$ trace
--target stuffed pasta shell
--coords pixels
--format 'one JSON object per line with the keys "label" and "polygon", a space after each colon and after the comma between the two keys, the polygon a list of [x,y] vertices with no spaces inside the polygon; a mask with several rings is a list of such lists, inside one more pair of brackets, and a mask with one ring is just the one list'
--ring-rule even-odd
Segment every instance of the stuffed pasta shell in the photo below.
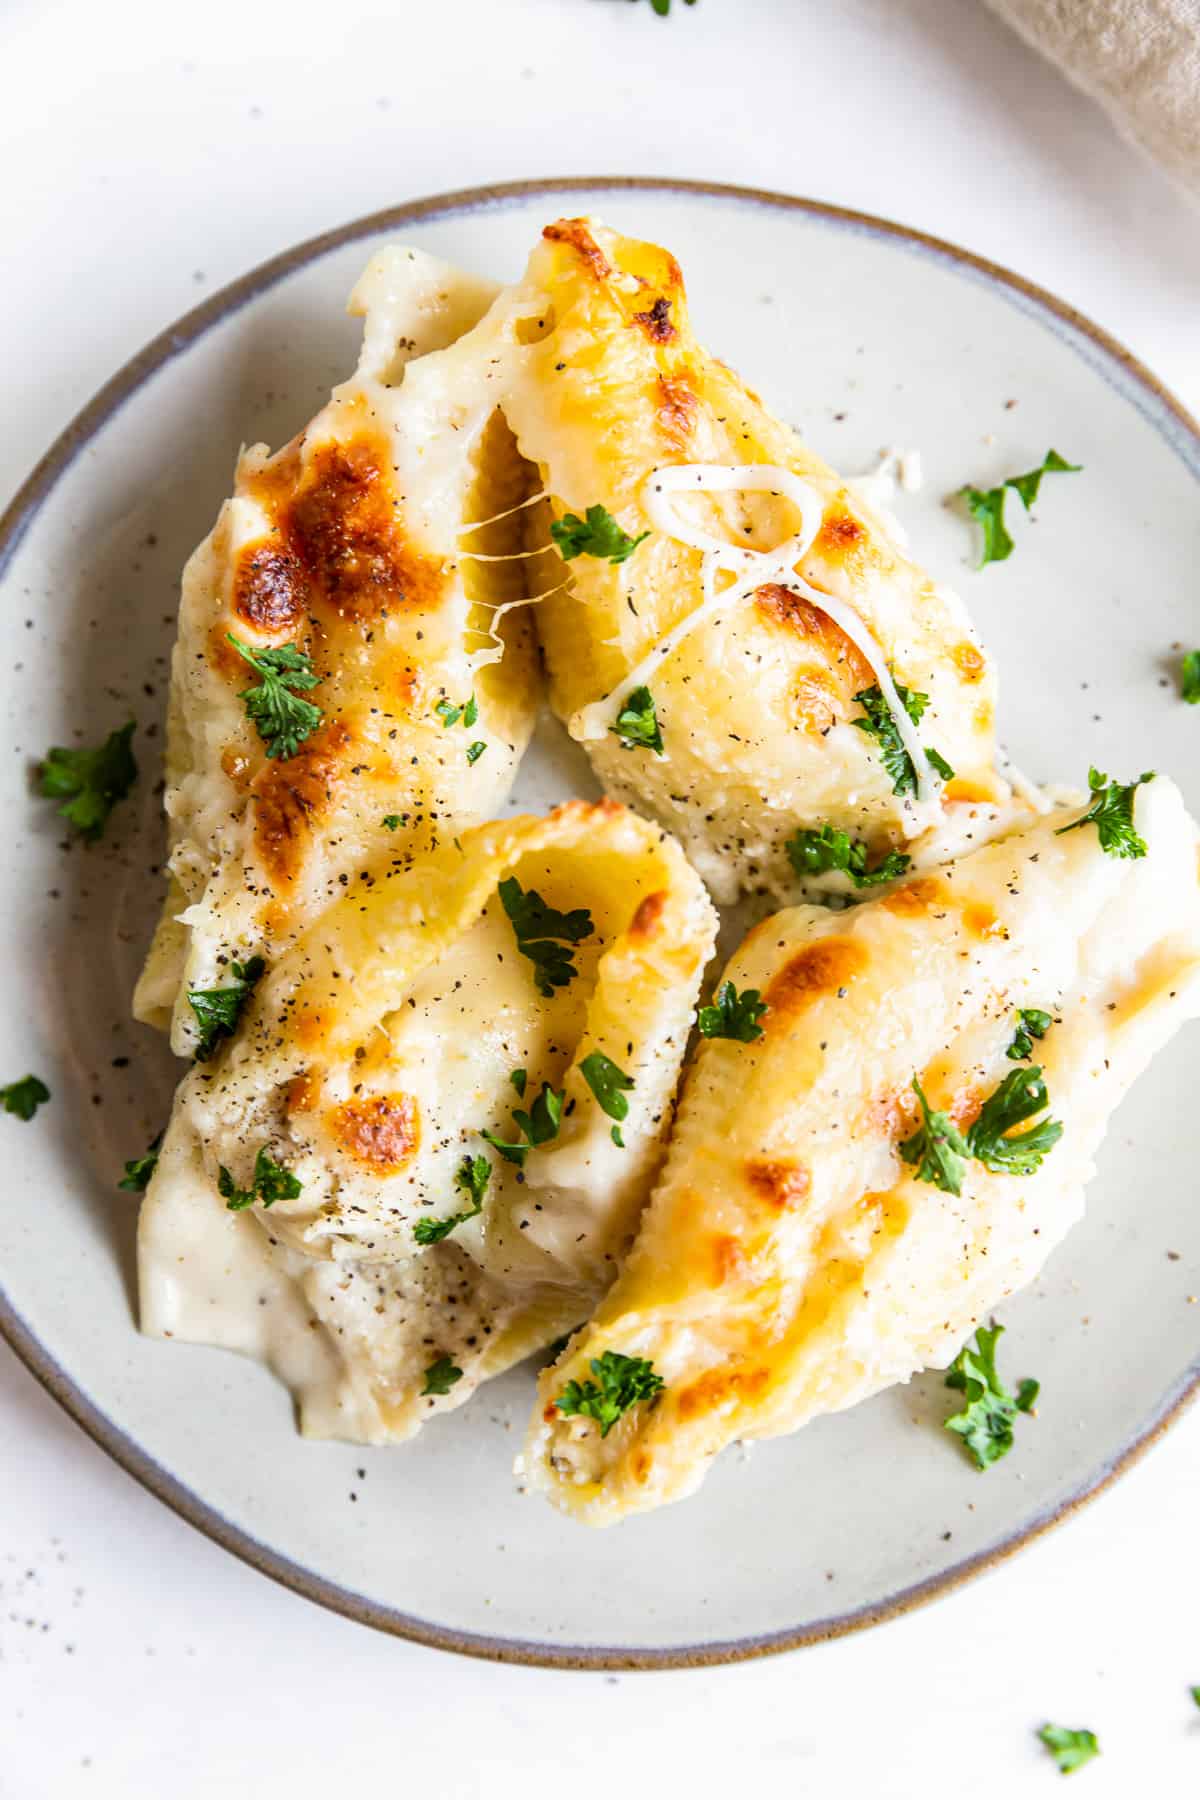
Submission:
{"label": "stuffed pasta shell", "polygon": [[1196,830],[1172,784],[1159,778],[1125,787],[1094,776],[1090,806],[1068,809],[848,912],[793,907],[756,926],[727,968],[726,1007],[753,1029],[703,1042],[687,1078],[668,1162],[621,1277],[555,1365],[543,1374],[525,1461],[531,1482],[577,1518],[598,1525],[683,1497],[698,1486],[712,1458],[732,1440],[789,1433],[815,1415],[843,1409],[926,1366],[944,1366],[993,1306],[1029,1281],[1083,1210],[1083,1191],[1113,1108],[1154,1053],[1200,1006],[1200,909]]}
{"label": "stuffed pasta shell", "polygon": [[[548,502],[535,522],[539,585],[549,587],[549,556],[562,556],[558,586],[537,612],[555,709],[587,751],[607,791],[655,816],[672,829],[721,902],[754,887],[793,887],[807,841],[788,859],[795,833],[844,832],[864,873],[902,855],[905,842],[936,825],[946,802],[999,800],[1007,790],[994,772],[994,676],[961,602],[909,560],[884,518],[795,437],[730,370],[700,347],[691,333],[680,267],[665,249],[621,236],[586,218],[548,225],[522,285],[498,302],[518,340],[504,408],[523,455],[538,466]],[[830,864],[816,843],[807,863],[818,874]]]}
{"label": "stuffed pasta shell", "polygon": [[245,1002],[231,1042],[185,1077],[142,1212],[139,1249],[143,1328],[151,1334],[223,1342],[264,1355],[297,1390],[305,1432],[379,1442],[408,1437],[431,1411],[459,1405],[481,1381],[580,1323],[611,1281],[661,1163],[677,1077],[717,924],[702,884],[671,839],[610,801],[474,828],[422,855],[400,854],[336,904],[276,962]]}
{"label": "stuffed pasta shell", "polygon": [[261,444],[240,454],[233,494],[185,570],[170,695],[166,778],[170,892],[135,999],[137,1017],[170,1028],[180,1054],[202,1047],[203,1035],[187,995],[216,989],[229,966],[245,967],[289,942],[376,856],[400,849],[414,854],[495,811],[509,791],[538,704],[535,653],[524,613],[504,610],[524,593],[519,535],[528,475],[496,406],[494,368],[474,327],[496,290],[419,252],[397,249],[377,255],[355,290],[350,307],[366,321],[358,369],[300,435],[274,456]]}

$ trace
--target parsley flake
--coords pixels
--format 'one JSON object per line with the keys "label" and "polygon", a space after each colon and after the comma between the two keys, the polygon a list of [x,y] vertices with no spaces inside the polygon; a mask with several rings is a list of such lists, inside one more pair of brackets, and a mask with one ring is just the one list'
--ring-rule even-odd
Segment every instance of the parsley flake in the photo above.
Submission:
{"label": "parsley flake", "polygon": [[473,691],[467,701],[457,705],[444,698],[437,703],[434,710],[442,722],[444,728],[450,728],[460,721],[467,728],[473,727],[478,721],[478,704]]}
{"label": "parsley flake", "polygon": [[629,536],[602,504],[587,508],[586,519],[569,512],[551,524],[550,535],[563,559],[568,561],[584,555],[606,560],[615,565],[624,563],[650,534],[649,529],[636,537]]}
{"label": "parsley flake", "polygon": [[515,876],[500,881],[497,890],[505,911],[514,928],[518,951],[533,963],[535,986],[544,997],[551,998],[555,989],[566,987],[578,972],[569,948],[590,937],[595,929],[590,911],[582,908],[563,913],[547,905],[535,890],[524,891]]}
{"label": "parsley flake", "polygon": [[1013,1038],[1006,1051],[1006,1055],[1010,1060],[1017,1061],[1029,1058],[1033,1052],[1033,1039],[1041,1040],[1054,1021],[1050,1013],[1035,1008],[1020,1008],[1017,1014],[1017,1027]]}
{"label": "parsley flake", "polygon": [[609,727],[610,734],[617,735],[624,749],[647,748],[660,756],[664,755],[663,737],[656,712],[656,704],[649,688],[643,685],[635,688],[628,694],[617,715],[615,724]]}
{"label": "parsley flake", "polygon": [[630,1107],[626,1094],[634,1089],[635,1082],[603,1053],[594,1050],[579,1063],[580,1072],[603,1112],[618,1123],[626,1119]]}
{"label": "parsley flake", "polygon": [[664,1388],[664,1381],[654,1372],[652,1361],[606,1350],[601,1356],[590,1361],[590,1368],[595,1380],[570,1380],[553,1405],[565,1416],[588,1416],[601,1425],[601,1436],[605,1437],[622,1416],[642,1401],[654,1399]]}
{"label": "parsley flake", "polygon": [[485,1156],[465,1157],[455,1177],[455,1183],[468,1197],[470,1204],[466,1209],[444,1219],[420,1219],[414,1224],[413,1237],[418,1244],[425,1246],[440,1242],[460,1225],[482,1213],[484,1196],[491,1176],[491,1164]]}
{"label": "parsley flake", "polygon": [[914,1077],[912,1084],[920,1105],[922,1122],[914,1133],[899,1146],[899,1155],[904,1162],[914,1167],[915,1179],[935,1185],[943,1191],[959,1196],[966,1162],[971,1153],[967,1141],[948,1114],[932,1109],[918,1079]]}
{"label": "parsley flake", "polygon": [[1186,653],[1182,659],[1180,669],[1181,696],[1186,703],[1193,704],[1200,703],[1200,650],[1193,650]]}
{"label": "parsley flake", "polygon": [[700,1007],[696,1021],[701,1036],[708,1038],[722,1038],[744,1043],[752,1042],[763,1036],[763,1029],[757,1022],[768,1009],[757,989],[743,990],[740,994],[732,982],[725,981],[718,987],[712,1004]]}
{"label": "parsley flake", "polygon": [[945,1428],[959,1436],[981,1472],[1005,1456],[1013,1446],[1013,1425],[1018,1413],[1030,1413],[1040,1391],[1040,1383],[1031,1379],[1022,1380],[1015,1397],[1006,1389],[996,1369],[996,1345],[1005,1328],[993,1320],[990,1328],[979,1326],[973,1344],[964,1345],[947,1373],[944,1385],[965,1395],[964,1407],[944,1421]]}
{"label": "parsley flake", "polygon": [[320,679],[313,670],[310,657],[291,644],[254,651],[232,633],[225,634],[228,641],[259,676],[258,683],[239,693],[248,718],[255,724],[269,758],[291,758],[324,717],[321,708],[298,695],[318,686]]}
{"label": "parsley flake", "polygon": [[1007,1135],[1012,1128],[1044,1110],[1050,1102],[1040,1066],[1012,1069],[985,1103],[965,1136],[947,1114],[931,1109],[917,1078],[912,1084],[920,1102],[922,1121],[915,1132],[898,1147],[901,1159],[915,1169],[915,1179],[933,1183],[945,1192],[960,1195],[966,1160],[975,1159],[992,1173],[1026,1176],[1036,1172],[1044,1158],[1062,1137],[1063,1127],[1057,1120],[1047,1119],[1019,1134]]}
{"label": "parsley flake", "polygon": [[227,1210],[242,1211],[257,1202],[267,1209],[279,1201],[295,1199],[302,1193],[302,1184],[290,1170],[274,1161],[265,1147],[261,1147],[257,1154],[250,1189],[239,1189],[225,1165],[219,1165],[218,1192],[226,1200]]}
{"label": "parsley flake", "polygon": [[139,771],[130,746],[136,726],[133,720],[112,733],[95,749],[50,748],[38,772],[41,796],[61,801],[58,810],[87,842],[95,842],[102,836],[112,808],[129,793]]}
{"label": "parsley flake", "polygon": [[1015,546],[1004,522],[1005,490],[1003,486],[985,491],[968,484],[958,491],[971,516],[980,527],[982,534],[982,555],[977,567],[981,569],[991,562],[1007,560]]}
{"label": "parsley flake", "polygon": [[471,743],[467,748],[466,754],[468,765],[474,765],[488,748],[485,740],[478,740]]}
{"label": "parsley flake", "polygon": [[156,1170],[159,1158],[159,1152],[164,1134],[160,1131],[140,1157],[126,1161],[124,1165],[124,1175],[117,1185],[123,1190],[141,1193],[145,1192]]}
{"label": "parsley flake", "polygon": [[1037,1735],[1053,1756],[1060,1772],[1067,1774],[1075,1771],[1100,1753],[1098,1741],[1093,1732],[1085,1728],[1075,1729],[1047,1724],[1040,1729]]}
{"label": "parsley flake", "polygon": [[480,1135],[507,1161],[523,1168],[530,1150],[553,1140],[559,1133],[565,1094],[544,1082],[541,1091],[529,1110],[513,1109],[512,1118],[521,1135],[516,1141],[505,1140],[485,1130]]}
{"label": "parsley flake", "polygon": [[785,848],[794,871],[801,877],[833,870],[846,873],[857,889],[875,886],[899,878],[908,870],[911,858],[906,854],[890,850],[874,869],[867,869],[868,850],[863,843],[852,840],[846,832],[824,825],[817,829],[799,829],[786,841]]}
{"label": "parsley flake", "polygon": [[1091,803],[1081,817],[1056,832],[1059,836],[1089,824],[1095,823],[1103,852],[1119,858],[1140,859],[1148,853],[1145,841],[1134,828],[1133,819],[1134,800],[1137,788],[1156,779],[1154,771],[1143,772],[1132,784],[1122,784],[1109,780],[1104,773],[1092,767],[1088,777]]}
{"label": "parsley flake", "polygon": [[1050,1103],[1040,1067],[1030,1066],[1012,1070],[984,1104],[968,1134],[969,1154],[992,1172],[1016,1175],[1028,1175],[1036,1172],[1045,1156],[1058,1142],[1064,1133],[1061,1123],[1050,1118],[1017,1135],[1006,1135],[1016,1125],[1043,1111]]}
{"label": "parsley flake", "polygon": [[[671,0],[650,0],[651,9],[658,16],[666,18],[669,14]],[[692,5],[696,4],[696,0],[683,0],[683,4]]]}
{"label": "parsley flake", "polygon": [[1043,477],[1050,472],[1080,472],[1082,466],[1070,464],[1051,448],[1039,467],[1008,479],[999,486],[984,491],[969,485],[959,490],[959,495],[964,501],[973,519],[980,525],[983,537],[982,556],[977,567],[981,569],[991,562],[1007,560],[1015,546],[1005,524],[1004,507],[1007,489],[1015,491],[1028,512],[1037,499]]}
{"label": "parsley flake", "polygon": [[385,829],[393,831],[399,827],[402,821],[402,816],[398,814],[389,814],[382,817],[382,823]]}
{"label": "parsley flake", "polygon": [[519,1098],[523,1098],[526,1090],[528,1076],[526,1068],[517,1068],[510,1072],[509,1080]]}
{"label": "parsley flake", "polygon": [[[893,782],[893,793],[899,796],[916,794],[918,785],[915,767],[904,745],[895,720],[879,685],[855,693],[852,699],[864,709],[866,717],[849,721],[854,727],[876,739],[884,769]],[[919,724],[929,703],[929,695],[895,682],[896,692],[912,723]],[[939,752],[926,746],[925,755],[943,781],[953,780],[955,772]]]}
{"label": "parsley flake", "polygon": [[0,1088],[0,1104],[5,1112],[25,1122],[32,1120],[39,1106],[51,1099],[50,1091],[43,1081],[32,1073],[20,1079]]}
{"label": "parsley flake", "polygon": [[446,1355],[442,1355],[425,1369],[422,1396],[445,1396],[462,1377],[463,1371]]}
{"label": "parsley flake", "polygon": [[265,960],[260,956],[254,956],[244,965],[235,960],[229,967],[234,981],[228,986],[207,990],[190,990],[187,996],[196,1018],[200,1034],[195,1056],[197,1062],[208,1060],[218,1043],[235,1032],[243,1009],[253,989],[265,971]]}

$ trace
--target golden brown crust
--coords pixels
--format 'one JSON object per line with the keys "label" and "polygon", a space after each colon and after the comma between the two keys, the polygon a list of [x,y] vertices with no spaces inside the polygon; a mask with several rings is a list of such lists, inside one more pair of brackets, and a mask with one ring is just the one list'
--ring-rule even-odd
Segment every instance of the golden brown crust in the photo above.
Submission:
{"label": "golden brown crust", "polygon": [[770,1381],[770,1371],[762,1367],[748,1368],[728,1367],[711,1370],[678,1393],[676,1404],[677,1415],[684,1421],[713,1411],[730,1401],[753,1402],[761,1396]]}
{"label": "golden brown crust", "polygon": [[639,944],[647,943],[658,934],[671,896],[664,889],[647,895],[639,904],[632,921],[629,933],[630,939]]}
{"label": "golden brown crust", "polygon": [[745,1165],[745,1176],[750,1188],[774,1210],[783,1211],[800,1205],[811,1191],[811,1172],[806,1166],[796,1160],[772,1160],[752,1157]]}
{"label": "golden brown crust", "polygon": [[331,1134],[346,1152],[377,1174],[387,1175],[396,1172],[410,1160],[419,1144],[419,1108],[415,1097],[405,1093],[389,1093],[346,1101],[327,1114]]}
{"label": "golden brown crust", "polygon": [[613,273],[612,265],[597,244],[590,231],[587,220],[583,218],[561,219],[544,227],[542,234],[544,239],[565,244],[574,249],[597,281],[606,281]]}
{"label": "golden brown crust", "polygon": [[339,780],[346,770],[352,733],[343,720],[335,719],[321,726],[291,758],[269,760],[250,784],[255,803],[254,827],[256,847],[262,863],[275,882],[286,887],[294,883],[302,871],[308,853],[311,830],[333,804]]}
{"label": "golden brown crust", "polygon": [[274,542],[259,542],[245,547],[238,556],[233,575],[233,607],[238,616],[264,636],[285,636],[294,630],[305,610],[305,586],[303,569],[291,550]]}
{"label": "golden brown crust", "polygon": [[951,652],[952,658],[965,680],[973,683],[981,680],[986,672],[986,660],[977,645],[969,640],[962,640]]}
{"label": "golden brown crust", "polygon": [[862,945],[849,939],[835,937],[816,941],[793,955],[773,977],[764,996],[769,1010],[763,1022],[767,1031],[789,1025],[802,1015],[813,1003],[844,991],[867,966],[868,956]]}
{"label": "golden brown crust", "polygon": [[694,377],[685,369],[671,375],[658,375],[657,380],[657,395],[656,416],[662,439],[668,448],[681,454],[687,449],[699,410],[699,402],[695,387]]}
{"label": "golden brown crust", "polygon": [[643,329],[653,343],[663,345],[673,342],[679,334],[671,319],[669,298],[661,294],[647,311],[634,314],[634,323]]}

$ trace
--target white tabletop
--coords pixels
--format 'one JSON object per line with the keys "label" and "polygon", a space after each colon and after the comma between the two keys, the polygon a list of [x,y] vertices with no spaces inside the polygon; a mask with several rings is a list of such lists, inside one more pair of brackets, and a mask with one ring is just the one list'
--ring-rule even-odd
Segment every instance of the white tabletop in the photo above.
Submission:
{"label": "white tabletop", "polygon": [[[782,189],[884,214],[962,243],[1048,286],[1120,337],[1194,409],[1200,409],[1200,231],[1196,216],[1081,98],[972,0],[705,0],[662,21],[623,0],[208,1],[203,8],[64,0],[9,0],[0,10],[0,115],[7,249],[0,301],[6,380],[0,502],[94,389],[146,339],[205,294],[290,243],[362,213],[435,191],[526,175],[617,172],[693,176]],[[160,1506],[90,1444],[7,1353],[0,1352],[0,1800],[318,1796],[374,1788],[493,1800],[613,1784],[622,1796],[762,1792],[900,1800],[1052,1792],[1058,1775],[1032,1734],[1045,1719],[1096,1729],[1105,1755],[1081,1775],[1088,1796],[1181,1795],[1200,1786],[1200,1717],[1187,1692],[1200,1678],[1196,1535],[1200,1416],[1186,1417],[1142,1463],[1081,1515],[981,1581],[895,1623],[835,1644],[727,1670],[612,1677],[493,1667],[389,1640],[316,1609],[236,1562]]]}

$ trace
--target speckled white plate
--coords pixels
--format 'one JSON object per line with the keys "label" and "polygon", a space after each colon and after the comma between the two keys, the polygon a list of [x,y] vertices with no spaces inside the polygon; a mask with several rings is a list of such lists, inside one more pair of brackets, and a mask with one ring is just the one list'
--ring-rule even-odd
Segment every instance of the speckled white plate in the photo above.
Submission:
{"label": "speckled white plate", "polygon": [[[1200,1210],[1194,1203],[1193,1038],[1178,1039],[1123,1106],[1104,1149],[1087,1216],[1031,1290],[1005,1309],[1007,1369],[1042,1377],[1042,1402],[1010,1457],[982,1478],[938,1425],[952,1398],[933,1375],[779,1442],[725,1455],[695,1499],[594,1535],[519,1494],[509,1469],[533,1392],[529,1370],[516,1370],[401,1450],[306,1444],[294,1433],[289,1395],[260,1367],[218,1351],[143,1341],[135,1330],[132,1256],[136,1203],[115,1181],[166,1115],[175,1070],[161,1042],[128,1020],[128,997],[159,900],[158,752],[180,568],[224,496],[240,442],[286,440],[353,363],[358,328],[340,310],[359,269],[379,243],[398,238],[500,277],[516,276],[542,223],[562,212],[596,211],[622,229],[668,242],[684,265],[699,332],[844,472],[866,470],[884,444],[920,447],[927,486],[897,503],[922,562],[961,590],[1000,663],[1003,738],[1032,775],[1080,781],[1090,760],[1125,777],[1151,765],[1171,772],[1200,807],[1200,716],[1177,699],[1177,648],[1199,640],[1200,435],[1175,402],[1119,347],[1052,297],[951,247],[862,216],[764,194],[655,182],[532,183],[435,199],[355,223],[273,261],[189,315],[116,376],[40,464],[0,526],[7,652],[0,676],[0,806],[8,838],[0,886],[5,1003],[0,1012],[0,1080],[38,1070],[54,1097],[31,1125],[0,1116],[0,1150],[9,1168],[0,1213],[0,1328],[78,1421],[138,1478],[203,1530],[266,1572],[350,1616],[423,1641],[497,1658],[612,1667],[730,1659],[834,1635],[925,1599],[1003,1556],[1102,1487],[1165,1425],[1200,1381]],[[135,713],[143,780],[98,848],[68,845],[30,783],[30,765],[48,744],[96,736]],[[1034,465],[1051,444],[1086,472],[1046,483],[1036,524],[1017,516],[1012,560],[975,573],[973,531],[944,496]],[[594,788],[582,759],[548,726],[523,768],[514,804],[535,807]]]}

